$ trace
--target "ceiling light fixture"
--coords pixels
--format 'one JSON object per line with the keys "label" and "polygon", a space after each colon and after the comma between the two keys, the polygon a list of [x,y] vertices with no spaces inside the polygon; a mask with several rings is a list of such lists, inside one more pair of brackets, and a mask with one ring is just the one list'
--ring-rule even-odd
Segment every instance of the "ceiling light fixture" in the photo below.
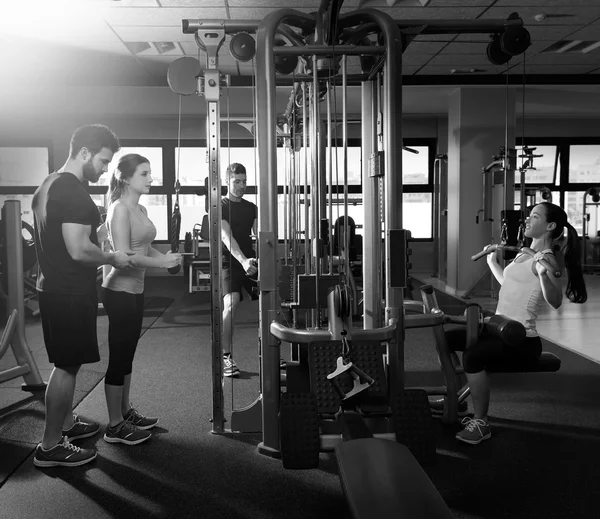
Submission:
{"label": "ceiling light fixture", "polygon": [[563,53],[576,46],[583,42],[581,41],[583,40],[572,40],[567,43],[558,49],[557,48],[556,53]]}
{"label": "ceiling light fixture", "polygon": [[596,42],[595,42],[581,49],[582,54],[583,53],[587,53],[600,47],[600,41]]}
{"label": "ceiling light fixture", "polygon": [[170,42],[153,42],[153,44],[157,51],[161,55],[176,49],[176,45],[174,43]]}

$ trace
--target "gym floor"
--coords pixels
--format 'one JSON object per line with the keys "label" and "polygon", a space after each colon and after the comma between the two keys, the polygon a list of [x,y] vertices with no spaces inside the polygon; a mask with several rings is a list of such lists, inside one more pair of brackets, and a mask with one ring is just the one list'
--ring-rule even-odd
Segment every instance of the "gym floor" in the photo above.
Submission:
{"label": "gym floor", "polygon": [[[81,445],[98,449],[98,458],[88,465],[72,469],[35,469],[31,459],[43,427],[43,401],[20,390],[21,378],[0,385],[0,519],[145,517],[170,518],[199,517],[281,519],[350,517],[337,474],[337,464],[333,455],[322,453],[320,468],[306,471],[285,471],[279,461],[265,457],[255,451],[261,435],[210,434],[210,419],[212,414],[209,305],[205,294],[185,294],[185,284],[166,278],[148,278],[145,323],[134,367],[132,400],[142,413],[161,417],[150,442],[131,447],[104,443],[101,435],[81,441]],[[491,411],[494,438],[477,447],[461,444],[454,439],[455,427],[443,427],[437,420],[437,462],[425,470],[457,519],[586,518],[597,517],[600,491],[600,417],[596,407],[600,397],[600,364],[589,359],[600,356],[591,331],[598,315],[598,276],[586,277],[591,298],[585,306],[565,304],[558,314],[541,316],[540,329],[544,337],[544,348],[557,354],[563,362],[559,373],[494,375]],[[225,380],[225,413],[251,404],[259,391],[256,328],[258,304],[245,301],[238,314],[234,356],[243,372],[238,380]],[[428,329],[407,330],[405,348],[408,386],[439,377],[432,333]],[[78,383],[76,414],[105,425],[106,411],[102,378],[107,355],[103,348],[101,364],[88,366]],[[29,320],[26,335],[45,379],[49,372],[38,321]],[[106,317],[100,314],[98,336],[105,349]],[[10,353],[2,361],[0,369],[9,367]]]}

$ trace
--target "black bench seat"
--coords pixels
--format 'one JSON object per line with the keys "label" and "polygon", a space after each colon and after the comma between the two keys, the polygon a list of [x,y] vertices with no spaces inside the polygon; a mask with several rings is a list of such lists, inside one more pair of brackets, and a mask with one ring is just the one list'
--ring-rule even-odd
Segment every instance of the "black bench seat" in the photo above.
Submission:
{"label": "black bench seat", "polygon": [[561,359],[551,352],[543,351],[538,361],[529,365],[524,365],[516,367],[515,366],[500,364],[492,368],[488,368],[488,371],[492,373],[515,373],[538,372],[555,372],[559,371],[561,364]]}

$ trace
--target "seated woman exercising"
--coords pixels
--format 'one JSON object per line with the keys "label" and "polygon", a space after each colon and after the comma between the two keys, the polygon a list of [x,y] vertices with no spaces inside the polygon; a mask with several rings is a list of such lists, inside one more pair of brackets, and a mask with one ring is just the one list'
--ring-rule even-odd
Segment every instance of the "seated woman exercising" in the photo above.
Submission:
{"label": "seated woman exercising", "polygon": [[[568,276],[566,295],[573,303],[583,303],[588,299],[580,261],[579,238],[577,232],[567,221],[567,216],[563,209],[551,203],[543,202],[534,207],[526,221],[525,236],[531,239],[530,248],[537,253],[532,257],[522,252],[505,268],[500,265],[495,254],[488,254],[487,259],[491,271],[501,285],[496,313],[522,323],[526,331],[526,338],[521,345],[507,345],[500,337],[487,334],[484,329],[476,344],[465,350],[466,334],[465,329],[449,330],[447,336],[449,347],[454,350],[463,351],[463,367],[470,387],[475,415],[463,419],[464,429],[455,436],[458,440],[471,444],[477,444],[492,437],[488,415],[490,396],[490,377],[486,367],[504,363],[514,365],[529,364],[538,360],[542,350],[541,340],[536,330],[536,320],[539,307],[544,301],[557,310],[562,304],[562,277],[557,278],[540,263],[543,258],[554,267],[553,273],[566,269]],[[565,227],[568,235],[562,238]]]}

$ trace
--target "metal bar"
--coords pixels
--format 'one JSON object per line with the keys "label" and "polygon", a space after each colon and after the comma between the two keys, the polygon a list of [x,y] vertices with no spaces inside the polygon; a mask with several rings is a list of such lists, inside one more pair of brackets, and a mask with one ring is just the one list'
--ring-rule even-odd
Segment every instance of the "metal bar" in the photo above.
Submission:
{"label": "metal bar", "polygon": [[[514,20],[499,19],[479,20],[471,20],[451,19],[445,20],[417,19],[394,21],[399,29],[420,28],[420,34],[486,33],[490,33],[502,31],[509,26],[523,26],[523,20],[519,18]],[[256,33],[261,22],[256,20],[221,20],[183,19],[182,28],[184,34],[193,34],[199,30],[224,29],[226,34],[233,34],[241,31]],[[340,19],[347,18],[348,20],[344,27],[359,26],[363,18],[364,11],[359,10],[349,14],[353,15],[351,19],[340,15]],[[305,26],[314,25],[314,20],[301,12],[307,18],[292,20]],[[289,16],[297,13],[287,9]],[[376,24],[372,24],[374,31],[378,28]]]}
{"label": "metal bar", "polygon": [[0,359],[3,357],[11,343],[14,331],[15,331],[18,320],[18,311],[15,309],[13,309],[9,316],[5,326],[0,342]]}
{"label": "metal bar", "polygon": [[[308,343],[318,341],[326,341],[332,339],[332,333],[328,330],[318,329],[301,329],[289,328],[277,322],[270,323],[270,333],[280,341],[294,343]],[[385,327],[371,330],[352,330],[352,340],[368,340],[384,342],[394,338],[397,331],[397,323],[394,321]],[[418,316],[421,317],[429,317],[427,316]]]}
{"label": "metal bar", "polygon": [[329,83],[328,81],[326,102],[327,114],[327,140],[328,158],[327,163],[328,185],[328,228],[329,236],[328,273],[333,275],[333,190],[333,134],[331,100],[333,93],[331,80]]}
{"label": "metal bar", "polygon": [[[209,93],[207,97],[207,126],[206,131],[209,156],[209,234],[210,256],[211,296],[212,359],[212,368],[213,378],[212,382],[213,398],[212,432],[221,434],[224,430],[224,400],[222,366],[222,336],[223,332],[222,313],[223,304],[222,299],[220,276],[222,265],[221,224],[222,216],[220,170],[220,129],[218,91],[216,102]],[[205,70],[205,77],[210,70]]]}
{"label": "metal bar", "polygon": [[239,32],[255,32],[258,28],[260,21],[254,20],[213,20],[191,19],[184,19],[182,22],[182,30],[184,34],[193,34],[201,30],[205,31],[209,30],[220,29],[224,30],[226,34],[233,34]]}
{"label": "metal bar", "polygon": [[363,123],[361,128],[362,154],[362,171],[363,199],[375,203],[363,203],[364,220],[363,235],[363,328],[367,329],[378,328],[382,322],[380,309],[381,305],[379,274],[381,270],[381,234],[379,218],[378,196],[378,178],[369,176],[370,170],[368,166],[373,152],[377,150],[376,123],[377,118],[376,101],[377,90],[375,82],[370,80],[362,82],[361,93],[361,110]]}
{"label": "metal bar", "polygon": [[8,337],[15,357],[18,363],[22,368],[22,372],[12,372],[15,377],[22,374],[25,382],[23,390],[42,389],[45,385],[27,342],[25,334],[24,292],[23,269],[23,245],[21,211],[21,204],[19,200],[6,200],[2,209],[2,223],[5,227],[5,245],[7,286],[5,288],[7,292],[7,315],[11,316],[16,309],[16,325],[11,337]]}
{"label": "metal bar", "polygon": [[274,35],[277,27],[283,19],[292,17],[300,23],[314,23],[309,15],[292,10],[282,9],[267,15],[259,24],[257,34],[256,74],[257,82],[257,137],[260,171],[260,181],[258,185],[259,217],[259,234],[267,234],[273,237],[268,240],[259,239],[259,275],[260,285],[259,308],[259,338],[261,357],[262,417],[262,441],[258,447],[259,452],[276,457],[279,453],[279,426],[280,378],[278,341],[270,332],[270,316],[278,307],[278,277],[273,266],[277,264],[277,192],[276,87],[274,53]]}
{"label": "metal bar", "polygon": [[[317,71],[317,55],[312,55],[312,73],[313,77],[312,86],[312,96],[309,98],[312,103],[310,117],[310,139],[311,161],[311,194],[310,198],[311,202],[312,227],[311,232],[311,253],[314,262],[313,264],[315,276],[315,293],[320,294],[320,275],[321,271],[319,246],[320,242],[320,226],[319,222],[320,204],[320,198],[319,194],[320,190],[319,159],[319,140],[318,135],[320,115],[319,114],[319,83]],[[313,325],[319,328],[321,310],[318,296],[313,314]]]}
{"label": "metal bar", "polygon": [[305,203],[304,206],[304,251],[305,255],[304,259],[305,267],[305,273],[308,274],[312,273],[310,258],[309,222],[308,183],[308,133],[307,110],[306,97],[307,99],[307,84],[302,84],[302,127],[304,166],[304,188],[303,199]]}
{"label": "metal bar", "polygon": [[343,144],[343,164],[344,200],[344,225],[343,229],[344,243],[344,274],[347,280],[350,275],[349,245],[348,204],[348,137],[347,106],[347,60],[345,54],[342,58],[341,69],[342,67],[342,122]]}
{"label": "metal bar", "polygon": [[332,46],[322,45],[308,45],[295,47],[291,46],[278,46],[274,48],[274,55],[280,55],[309,56],[319,56],[362,55],[379,55],[385,53],[385,47],[381,46],[369,46],[347,45],[341,45]]}

